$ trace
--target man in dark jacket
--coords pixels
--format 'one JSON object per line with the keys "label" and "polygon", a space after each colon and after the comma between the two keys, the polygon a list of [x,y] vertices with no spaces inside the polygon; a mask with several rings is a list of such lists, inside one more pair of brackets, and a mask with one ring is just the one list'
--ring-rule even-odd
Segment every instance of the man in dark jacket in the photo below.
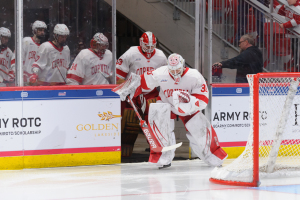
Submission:
{"label": "man in dark jacket", "polygon": [[255,43],[254,39],[251,35],[245,34],[247,35],[243,35],[239,41],[240,53],[239,55],[231,59],[217,63],[216,62],[213,66],[213,71],[214,75],[220,75],[220,74],[222,70],[220,69],[224,68],[237,69],[236,82],[237,83],[246,83],[248,82],[246,76],[248,74],[255,74],[263,71],[263,60],[262,53],[255,45],[254,47]]}

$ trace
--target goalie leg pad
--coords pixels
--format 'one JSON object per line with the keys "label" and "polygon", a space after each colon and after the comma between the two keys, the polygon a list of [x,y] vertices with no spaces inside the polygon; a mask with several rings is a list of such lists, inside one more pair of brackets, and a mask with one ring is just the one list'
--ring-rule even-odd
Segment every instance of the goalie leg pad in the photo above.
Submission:
{"label": "goalie leg pad", "polygon": [[215,131],[208,120],[206,118],[201,112],[199,112],[193,116],[190,120],[185,123],[185,126],[189,132],[188,131],[187,136],[190,141],[191,147],[195,153],[198,157],[209,165],[212,166],[218,166],[222,165],[223,161],[227,158],[227,154],[219,145],[218,139]]}
{"label": "goalie leg pad", "polygon": [[[148,117],[149,121],[148,125],[150,126],[154,134],[154,136],[162,147],[169,146],[176,144],[176,141],[174,131],[173,133],[174,127],[174,120],[170,119],[171,108],[169,104],[165,103],[152,103],[151,105],[150,103],[149,113]],[[158,153],[151,151],[150,152],[149,162],[152,163],[156,164],[157,166],[161,166],[170,164],[173,159],[175,155],[175,149],[169,151]]]}

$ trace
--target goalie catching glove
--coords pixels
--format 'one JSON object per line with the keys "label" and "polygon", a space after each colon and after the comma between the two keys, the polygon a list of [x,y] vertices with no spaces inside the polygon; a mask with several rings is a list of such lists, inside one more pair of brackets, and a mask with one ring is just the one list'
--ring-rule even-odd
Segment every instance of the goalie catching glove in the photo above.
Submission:
{"label": "goalie catching glove", "polygon": [[176,109],[181,113],[190,115],[199,110],[201,110],[199,105],[200,105],[199,99],[198,99],[195,97],[190,95],[188,92],[184,91],[174,91],[173,94],[173,104],[175,108]]}
{"label": "goalie catching glove", "polygon": [[131,73],[130,77],[124,82],[115,88],[111,90],[116,93],[120,96],[121,101],[125,101],[127,96],[130,96],[131,100],[134,97],[139,96],[137,95],[141,94],[141,78],[140,76],[133,73]]}

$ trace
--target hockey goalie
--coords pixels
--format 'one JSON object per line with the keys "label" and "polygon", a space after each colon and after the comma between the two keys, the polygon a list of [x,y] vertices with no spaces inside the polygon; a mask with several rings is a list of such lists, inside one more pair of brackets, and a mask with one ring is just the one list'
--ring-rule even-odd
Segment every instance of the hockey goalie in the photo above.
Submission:
{"label": "hockey goalie", "polygon": [[[226,152],[220,147],[216,133],[211,125],[201,111],[207,106],[209,94],[206,83],[202,75],[195,69],[186,68],[184,59],[178,54],[171,54],[168,59],[168,65],[159,68],[153,71],[150,71],[140,76],[132,73],[130,77],[123,83],[112,90],[120,95],[121,100],[124,101],[140,95],[144,90],[147,91],[156,87],[160,87],[159,97],[156,103],[151,104],[149,110],[148,123],[153,135],[155,141],[162,147],[175,145],[174,124],[174,120],[177,114],[183,122],[187,131],[186,135],[190,142],[191,147],[198,157],[210,166],[220,166],[227,157]],[[175,148],[171,150],[163,152],[156,152],[152,150],[152,146],[150,144],[150,155],[149,162],[154,164],[161,168],[169,167],[175,155]]]}

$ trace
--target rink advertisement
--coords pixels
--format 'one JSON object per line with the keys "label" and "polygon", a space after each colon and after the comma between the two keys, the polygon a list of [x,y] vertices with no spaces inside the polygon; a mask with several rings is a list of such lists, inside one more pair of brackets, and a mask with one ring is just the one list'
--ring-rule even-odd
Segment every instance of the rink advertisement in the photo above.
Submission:
{"label": "rink advertisement", "polygon": [[[212,94],[212,114],[211,119],[212,125],[218,136],[220,144],[231,158],[236,157],[243,151],[248,139],[249,134],[252,133],[251,127],[250,110],[250,103],[249,88],[244,84],[219,84],[217,85],[213,85]],[[260,104],[258,116],[259,122],[259,129],[260,145],[267,146],[271,144],[275,134],[282,129],[286,134],[281,138],[282,140],[281,145],[300,145],[300,134],[299,136],[300,128],[299,121],[300,89],[295,95],[287,113],[284,112],[286,108],[287,93],[290,89],[287,87],[280,87],[260,86],[260,93],[259,102]],[[280,120],[283,115],[285,120]],[[281,126],[283,122],[285,126]]]}
{"label": "rink advertisement", "polygon": [[[120,101],[119,96],[112,92],[110,87],[96,86],[85,87],[75,86],[70,87],[63,86],[59,87],[41,87],[44,89],[34,90],[36,87],[24,87],[22,91],[6,91],[1,91],[0,96],[0,137],[2,142],[0,144],[0,159],[1,161],[0,168],[9,168],[14,166],[18,168],[65,166],[100,164],[111,164],[120,162],[121,141],[120,140],[121,120]],[[14,162],[9,166],[3,166],[5,159]],[[24,159],[24,163],[20,162]]]}
{"label": "rink advertisement", "polygon": [[249,89],[248,84],[212,84],[212,104],[211,123],[217,134],[219,139],[220,144],[228,154],[229,158],[233,158],[238,156],[243,151],[247,141],[250,129],[249,97]]}

